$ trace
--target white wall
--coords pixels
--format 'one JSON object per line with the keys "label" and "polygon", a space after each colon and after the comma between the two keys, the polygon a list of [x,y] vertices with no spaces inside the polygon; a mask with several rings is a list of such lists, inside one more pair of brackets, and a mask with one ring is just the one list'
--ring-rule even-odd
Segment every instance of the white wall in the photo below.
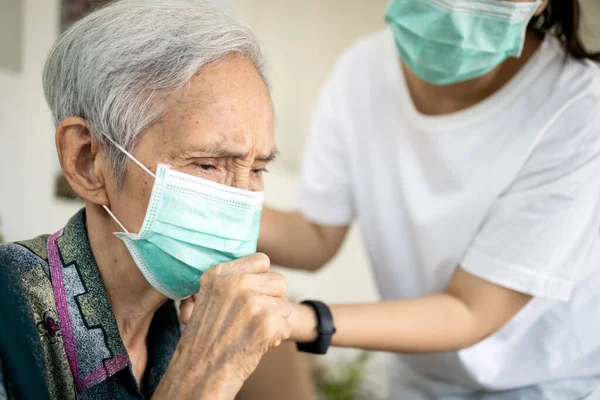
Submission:
{"label": "white wall", "polygon": [[276,134],[282,165],[293,171],[297,170],[301,160],[301,151],[304,147],[309,118],[318,90],[328,75],[337,57],[360,36],[384,27],[384,11],[387,0],[236,0],[236,17],[252,26],[265,46],[267,54],[267,72],[273,88],[273,98],[276,110]]}
{"label": "white wall", "polygon": [[22,40],[21,39],[21,27],[23,6],[21,0],[0,0],[0,68],[5,68],[17,72],[21,70],[21,56],[20,58]]}
{"label": "white wall", "polygon": [[45,57],[59,30],[59,0],[22,0],[24,6],[22,30],[23,41],[22,68],[20,74],[0,69],[0,228],[7,240],[17,240],[55,231],[77,210],[78,206],[71,203],[56,200],[53,196],[55,150],[53,140],[53,130],[49,112],[45,103],[41,87],[41,73]]}

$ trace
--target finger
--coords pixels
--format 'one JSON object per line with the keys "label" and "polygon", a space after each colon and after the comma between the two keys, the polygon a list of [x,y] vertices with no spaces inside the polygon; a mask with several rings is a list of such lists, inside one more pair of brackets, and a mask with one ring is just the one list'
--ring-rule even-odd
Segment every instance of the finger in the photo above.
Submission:
{"label": "finger", "polygon": [[257,253],[219,265],[220,273],[225,274],[260,274],[269,272],[270,268],[270,261],[269,257],[262,253]]}
{"label": "finger", "polygon": [[194,295],[187,299],[181,301],[180,305],[180,309],[179,318],[180,323],[187,325],[189,322],[192,313],[194,309],[196,299],[196,295]]}
{"label": "finger", "polygon": [[284,275],[274,272],[267,272],[269,273],[257,274],[248,274],[243,276],[243,281],[244,289],[248,289],[271,297],[284,297],[288,288],[288,280]]}
{"label": "finger", "polygon": [[293,309],[292,305],[286,300],[281,298],[264,296],[263,300],[264,302],[264,307],[269,311],[285,319],[289,318],[292,313]]}
{"label": "finger", "polygon": [[285,318],[275,314],[270,314],[263,322],[262,329],[262,333],[263,337],[269,338],[271,342],[273,347],[277,347],[281,342],[281,341],[289,339],[291,334],[291,326],[288,320]]}
{"label": "finger", "polygon": [[281,326],[280,336],[283,341],[290,339],[292,332],[292,327],[288,319],[284,318],[283,319]]}

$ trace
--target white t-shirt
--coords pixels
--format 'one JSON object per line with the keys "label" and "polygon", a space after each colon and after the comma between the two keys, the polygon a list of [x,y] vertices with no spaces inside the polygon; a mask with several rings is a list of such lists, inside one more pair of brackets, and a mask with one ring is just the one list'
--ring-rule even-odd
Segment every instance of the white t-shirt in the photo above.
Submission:
{"label": "white t-shirt", "polygon": [[535,296],[533,300],[499,332],[473,347],[461,351],[427,355],[394,355],[390,373],[391,399],[580,399],[600,387],[600,72],[592,63],[567,59],[558,40],[548,36],[524,68],[496,94],[468,109],[446,116],[424,116],[415,109],[405,83],[391,31],[387,29],[363,39],[342,56],[322,92],[315,111],[311,139],[305,158],[297,206],[309,220],[326,225],[347,225],[356,218],[359,222],[382,297],[390,300],[441,292],[459,265],[472,274],[502,286]]}

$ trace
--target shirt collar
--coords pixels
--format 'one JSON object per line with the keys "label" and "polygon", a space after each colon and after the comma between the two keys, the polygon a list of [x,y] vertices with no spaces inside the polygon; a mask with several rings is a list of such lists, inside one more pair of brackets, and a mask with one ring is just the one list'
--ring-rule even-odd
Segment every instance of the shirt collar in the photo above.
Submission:
{"label": "shirt collar", "polygon": [[[48,242],[49,258],[53,289],[62,325],[62,332],[67,356],[77,389],[84,390],[101,382],[130,366],[129,358],[120,335],[112,307],[108,299],[88,238],[85,222],[85,210],[81,210],[68,223],[64,229],[51,236]],[[177,317],[173,302],[169,302],[156,313],[151,325],[148,343],[149,355],[147,377],[150,381],[146,387],[152,392],[166,369],[179,339],[180,333]]]}

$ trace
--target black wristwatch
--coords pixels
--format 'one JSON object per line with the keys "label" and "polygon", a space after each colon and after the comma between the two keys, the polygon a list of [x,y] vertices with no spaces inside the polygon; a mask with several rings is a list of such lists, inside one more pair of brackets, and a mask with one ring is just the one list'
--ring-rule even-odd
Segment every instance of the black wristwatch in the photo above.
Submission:
{"label": "black wristwatch", "polygon": [[332,337],[336,330],[334,326],[333,316],[328,306],[321,302],[317,301],[312,301],[304,301],[300,304],[308,305],[315,311],[317,318],[317,328],[318,336],[315,341],[308,343],[297,343],[297,347],[298,351],[315,354],[319,354],[323,355],[327,353],[332,341]]}

